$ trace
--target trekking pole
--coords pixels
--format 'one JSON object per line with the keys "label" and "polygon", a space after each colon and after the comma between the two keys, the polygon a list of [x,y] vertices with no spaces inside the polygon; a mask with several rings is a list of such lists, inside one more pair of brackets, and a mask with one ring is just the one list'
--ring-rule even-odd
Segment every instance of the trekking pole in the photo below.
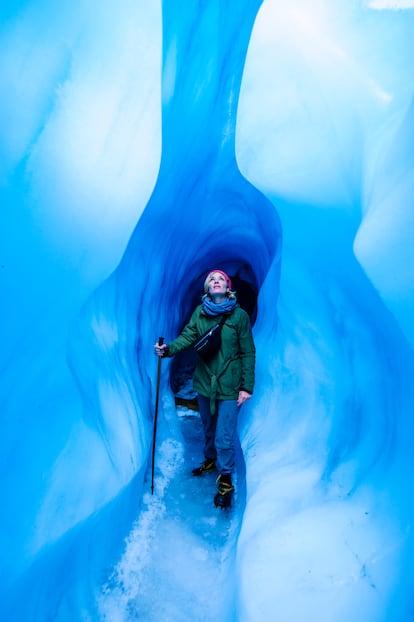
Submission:
{"label": "trekking pole", "polygon": [[[152,459],[152,466],[151,487],[151,491],[152,495],[154,491],[154,479],[155,457],[156,438],[157,426],[158,413],[159,399],[160,381],[161,373],[161,357],[158,357],[157,377],[156,394],[155,409],[153,429]],[[165,337],[159,337],[158,341],[158,345],[162,345]]]}

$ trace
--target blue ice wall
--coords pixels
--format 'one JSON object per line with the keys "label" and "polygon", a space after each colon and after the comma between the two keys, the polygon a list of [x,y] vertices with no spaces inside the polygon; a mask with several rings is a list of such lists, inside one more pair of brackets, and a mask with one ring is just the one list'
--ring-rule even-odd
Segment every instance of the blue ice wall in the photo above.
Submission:
{"label": "blue ice wall", "polygon": [[[154,185],[160,158],[161,11],[159,5],[108,4],[104,13],[97,6],[72,3],[29,3],[9,7],[1,28],[1,296],[2,442],[1,461],[2,545],[1,574],[3,578],[1,591],[2,617],[20,619],[76,619],[83,607],[82,594],[91,599],[90,581],[100,583],[101,569],[118,549],[136,511],[137,486],[141,486],[147,459],[142,450],[147,422],[141,425],[141,437],[136,432],[136,412],[125,381],[126,407],[110,404],[114,373],[108,368],[100,381],[93,355],[93,326],[83,343],[76,345],[76,336],[86,330],[78,316],[89,297],[117,266],[133,229]],[[113,444],[96,396],[98,391],[117,421]],[[103,351],[117,342],[116,327],[108,325],[101,338],[112,342]],[[113,540],[98,534],[112,525]],[[125,13],[131,18],[130,29],[125,24]],[[140,159],[146,162],[138,174]],[[76,370],[74,360],[83,362]]]}

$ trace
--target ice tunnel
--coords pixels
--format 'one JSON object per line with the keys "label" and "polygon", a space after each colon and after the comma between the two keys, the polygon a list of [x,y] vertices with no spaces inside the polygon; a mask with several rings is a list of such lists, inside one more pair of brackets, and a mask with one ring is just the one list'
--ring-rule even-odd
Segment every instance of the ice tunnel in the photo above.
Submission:
{"label": "ice tunnel", "polygon": [[[1,245],[0,249],[2,410],[1,461],[2,537],[0,619],[24,621],[232,621],[407,622],[414,617],[412,596],[413,504],[411,499],[413,414],[413,215],[413,8],[409,0],[350,2],[344,0],[282,3],[272,0],[131,2],[10,2],[0,10]],[[257,350],[256,383],[253,399],[241,410],[237,503],[230,517],[220,516],[183,472],[197,451],[197,417],[175,409],[174,362],[163,363],[156,495],[149,495],[148,480],[157,368],[152,347],[158,336],[174,339],[198,301],[206,272],[217,266],[229,272],[241,302],[251,317]]]}

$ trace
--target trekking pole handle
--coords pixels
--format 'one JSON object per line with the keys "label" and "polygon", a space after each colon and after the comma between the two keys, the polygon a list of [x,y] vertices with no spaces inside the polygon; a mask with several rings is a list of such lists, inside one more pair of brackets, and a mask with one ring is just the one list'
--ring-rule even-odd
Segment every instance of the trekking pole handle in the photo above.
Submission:
{"label": "trekking pole handle", "polygon": [[159,346],[163,345],[164,341],[164,337],[159,337],[158,340],[158,344]]}

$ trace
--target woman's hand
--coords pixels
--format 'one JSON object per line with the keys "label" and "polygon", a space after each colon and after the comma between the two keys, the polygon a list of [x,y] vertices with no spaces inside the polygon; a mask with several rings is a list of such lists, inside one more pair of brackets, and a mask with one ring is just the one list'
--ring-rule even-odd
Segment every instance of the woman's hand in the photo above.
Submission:
{"label": "woman's hand", "polygon": [[162,358],[163,357],[166,355],[168,346],[165,344],[159,345],[158,342],[155,344],[154,345],[154,351],[155,355]]}
{"label": "woman's hand", "polygon": [[246,401],[252,397],[252,394],[244,390],[240,390],[238,396],[237,405],[240,406]]}

